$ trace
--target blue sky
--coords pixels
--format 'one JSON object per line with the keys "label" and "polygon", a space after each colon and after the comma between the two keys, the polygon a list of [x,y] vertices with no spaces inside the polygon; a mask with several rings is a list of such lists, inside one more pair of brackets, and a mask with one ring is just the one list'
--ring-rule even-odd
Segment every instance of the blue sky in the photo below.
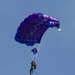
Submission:
{"label": "blue sky", "polygon": [[[41,41],[40,51],[37,57],[36,61],[37,65],[37,70],[35,71],[39,74],[37,75],[75,75],[75,32],[75,8],[74,10],[75,4],[75,0],[40,0],[6,0],[0,0],[0,75],[29,75],[29,72],[31,59],[33,55],[31,52],[32,47],[29,47],[23,44],[21,44],[15,41],[14,38],[17,28],[24,19],[26,17],[30,14],[34,13],[35,12],[40,12],[49,15],[53,16],[59,19],[61,25],[62,31],[61,33],[56,30],[58,29],[53,28],[52,30],[51,28],[47,30],[43,37]],[[34,75],[36,75],[35,72]]]}

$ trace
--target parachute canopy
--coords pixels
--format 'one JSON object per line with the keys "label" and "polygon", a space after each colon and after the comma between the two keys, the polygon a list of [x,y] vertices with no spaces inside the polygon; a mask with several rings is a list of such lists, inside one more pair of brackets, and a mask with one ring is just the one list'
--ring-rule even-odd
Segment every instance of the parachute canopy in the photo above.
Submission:
{"label": "parachute canopy", "polygon": [[45,15],[41,13],[34,13],[28,16],[28,17],[24,19],[24,22],[23,20],[17,30],[17,33],[15,35],[15,40],[20,43],[25,44],[29,46],[32,46],[37,43],[40,43],[42,37],[46,30],[51,27],[51,28],[55,27],[59,30],[60,23],[59,22],[57,19],[51,16]]}

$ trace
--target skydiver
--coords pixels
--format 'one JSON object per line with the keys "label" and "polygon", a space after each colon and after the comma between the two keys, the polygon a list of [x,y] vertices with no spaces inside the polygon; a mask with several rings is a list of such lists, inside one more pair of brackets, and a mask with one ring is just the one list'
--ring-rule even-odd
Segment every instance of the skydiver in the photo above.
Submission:
{"label": "skydiver", "polygon": [[30,75],[32,75],[33,72],[36,68],[36,64],[34,60],[32,60],[31,64]]}

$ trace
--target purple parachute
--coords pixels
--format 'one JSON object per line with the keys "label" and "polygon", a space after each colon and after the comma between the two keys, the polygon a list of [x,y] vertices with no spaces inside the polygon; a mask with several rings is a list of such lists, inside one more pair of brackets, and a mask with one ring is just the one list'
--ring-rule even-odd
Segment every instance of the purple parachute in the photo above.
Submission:
{"label": "purple parachute", "polygon": [[61,30],[59,28],[60,24],[58,20],[56,18],[46,15],[45,15],[41,13],[34,13],[28,16],[28,17],[24,19],[24,22],[23,20],[17,30],[17,32],[15,36],[15,39],[17,42],[25,44],[29,46],[32,46],[37,43],[40,43],[42,37],[45,32],[49,27],[54,28],[52,27],[57,27],[58,30]]}

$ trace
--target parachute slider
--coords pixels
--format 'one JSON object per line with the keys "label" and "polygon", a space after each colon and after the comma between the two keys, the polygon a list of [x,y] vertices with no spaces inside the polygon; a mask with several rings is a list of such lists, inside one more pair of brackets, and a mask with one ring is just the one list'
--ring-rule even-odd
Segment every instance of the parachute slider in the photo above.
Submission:
{"label": "parachute slider", "polygon": [[35,48],[34,48],[30,51],[32,51],[34,55],[38,53],[37,49]]}

